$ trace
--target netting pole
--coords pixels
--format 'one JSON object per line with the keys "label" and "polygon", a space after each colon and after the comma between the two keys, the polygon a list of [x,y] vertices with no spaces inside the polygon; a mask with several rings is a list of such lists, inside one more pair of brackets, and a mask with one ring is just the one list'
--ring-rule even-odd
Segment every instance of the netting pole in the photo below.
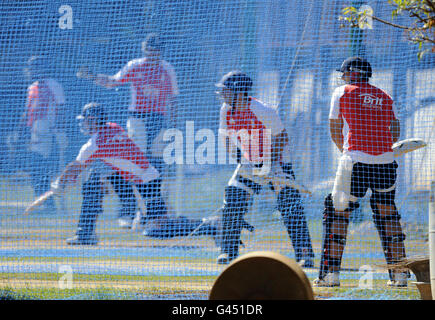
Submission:
{"label": "netting pole", "polygon": [[430,269],[431,289],[432,295],[432,299],[435,300],[435,181],[432,181],[430,190],[429,213],[429,249]]}

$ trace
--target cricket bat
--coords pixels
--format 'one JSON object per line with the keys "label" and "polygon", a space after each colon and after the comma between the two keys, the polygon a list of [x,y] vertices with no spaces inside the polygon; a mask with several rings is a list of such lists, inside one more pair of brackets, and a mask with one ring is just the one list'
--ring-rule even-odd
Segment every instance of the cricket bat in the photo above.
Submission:
{"label": "cricket bat", "polygon": [[132,228],[132,230],[137,232],[142,230],[140,224],[142,216],[146,215],[147,210],[146,209],[146,205],[144,200],[140,193],[135,184],[132,184],[133,191],[136,198],[136,199],[139,209],[136,213],[136,215],[133,221]]}
{"label": "cricket bat", "polygon": [[49,190],[43,194],[30,204],[26,209],[24,213],[24,215],[27,215],[32,212],[44,203],[55,194],[53,190]]}
{"label": "cricket bat", "polygon": [[306,187],[301,184],[296,183],[294,180],[291,180],[284,176],[276,176],[271,179],[271,182],[274,187],[278,192],[283,188],[287,186],[297,190],[303,193],[310,195],[312,195],[312,192],[306,188]]}
{"label": "cricket bat", "polygon": [[402,155],[416,150],[424,147],[428,144],[421,139],[417,138],[409,138],[411,139],[407,139],[399,141],[393,144],[392,148],[394,153],[394,157],[398,157]]}

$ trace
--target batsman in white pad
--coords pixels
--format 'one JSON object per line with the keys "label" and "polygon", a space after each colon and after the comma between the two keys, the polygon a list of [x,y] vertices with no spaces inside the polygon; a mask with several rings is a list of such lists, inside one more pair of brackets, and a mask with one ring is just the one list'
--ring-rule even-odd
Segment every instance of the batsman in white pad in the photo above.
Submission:
{"label": "batsman in white pad", "polygon": [[[351,57],[344,61],[339,71],[345,84],[335,89],[331,101],[329,119],[331,138],[342,154],[337,171],[333,191],[325,198],[323,217],[323,242],[319,276],[313,283],[316,287],[340,286],[339,276],[343,251],[345,249],[348,225],[351,212],[359,206],[358,199],[364,197],[369,188],[372,192],[370,204],[373,213],[373,220],[381,241],[387,264],[395,264],[405,258],[405,236],[400,222],[401,218],[395,204],[395,192],[398,165],[393,150],[393,143],[398,141],[400,134],[400,123],[397,117],[392,98],[385,92],[369,83],[372,71],[369,61],[359,57]],[[388,285],[398,287],[406,286],[408,274],[405,270],[390,269]]]}
{"label": "batsman in white pad", "polygon": [[301,197],[300,192],[310,192],[295,182],[295,178],[289,158],[289,152],[288,135],[275,109],[271,108],[261,101],[248,95],[253,83],[249,76],[239,71],[232,71],[222,77],[217,85],[219,89],[218,94],[223,101],[220,113],[220,125],[219,134],[228,151],[233,147],[236,151],[236,156],[239,163],[225,190],[225,197],[222,212],[222,234],[221,253],[218,258],[218,264],[226,264],[239,256],[239,251],[241,231],[244,227],[244,216],[247,211],[251,197],[260,192],[262,188],[269,187],[276,193],[278,206],[286,228],[295,250],[296,260],[303,266],[312,268],[314,255]]}

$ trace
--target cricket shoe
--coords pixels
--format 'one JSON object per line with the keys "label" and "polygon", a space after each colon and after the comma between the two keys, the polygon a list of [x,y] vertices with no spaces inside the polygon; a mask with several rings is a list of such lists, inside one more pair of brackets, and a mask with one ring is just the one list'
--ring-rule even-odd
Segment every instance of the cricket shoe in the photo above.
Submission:
{"label": "cricket shoe", "polygon": [[230,263],[230,262],[236,258],[236,256],[233,256],[226,253],[223,253],[219,255],[217,259],[217,264],[221,265],[225,265]]}
{"label": "cricket shoe", "polygon": [[165,239],[163,238],[168,238],[173,230],[170,225],[168,225],[167,221],[169,220],[165,217],[160,217],[162,218],[149,219],[143,227],[142,235],[147,237]]}
{"label": "cricket shoe", "polygon": [[133,224],[133,219],[132,219],[128,217],[121,217],[119,218],[118,219],[118,223],[119,227],[120,227],[124,229],[131,229]]}
{"label": "cricket shoe", "polygon": [[132,222],[131,226],[131,230],[135,232],[140,232],[141,234],[144,230],[144,227],[146,223],[146,218],[142,215],[141,211],[137,211],[135,217]]}
{"label": "cricket shoe", "polygon": [[409,275],[407,272],[399,272],[397,273],[392,273],[392,279],[388,280],[387,285],[387,286],[392,287],[407,287],[407,279]]}
{"label": "cricket shoe", "polygon": [[297,260],[298,265],[302,267],[303,268],[313,268],[314,266],[314,260],[311,258],[305,258],[307,259],[302,259],[298,261]]}
{"label": "cricket shoe", "polygon": [[66,242],[69,245],[97,245],[98,243],[98,239],[96,235],[95,234],[91,234],[86,236],[76,235],[72,237],[67,239]]}
{"label": "cricket shoe", "polygon": [[222,220],[220,216],[210,216],[212,217],[203,218],[202,220],[202,224],[197,232],[198,233],[202,232],[206,235],[210,235],[213,239],[215,243],[216,247],[220,248],[222,244]]}
{"label": "cricket shoe", "polygon": [[300,266],[304,268],[313,268],[314,266],[314,253],[312,249],[307,247],[308,248],[303,248],[297,249],[295,253],[296,257],[296,261],[299,265]]}
{"label": "cricket shoe", "polygon": [[333,273],[329,273],[324,277],[322,279],[318,278],[313,281],[313,287],[336,287],[340,286],[339,275],[339,273],[337,272],[331,272]]}
{"label": "cricket shoe", "polygon": [[[208,217],[202,219],[202,223],[199,228],[195,233],[195,235],[208,235],[212,236],[215,243],[218,248],[221,248],[223,240],[222,219],[220,216],[215,215],[215,216]],[[248,224],[244,219],[242,223],[243,228],[247,229],[250,233],[254,231],[254,227]],[[240,239],[240,246],[244,247],[243,243]]]}

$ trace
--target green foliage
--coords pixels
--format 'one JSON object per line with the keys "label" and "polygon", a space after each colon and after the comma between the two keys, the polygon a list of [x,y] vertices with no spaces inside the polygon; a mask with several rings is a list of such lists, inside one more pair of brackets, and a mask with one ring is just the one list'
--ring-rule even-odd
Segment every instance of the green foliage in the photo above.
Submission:
{"label": "green foliage", "polygon": [[[419,48],[419,59],[427,52],[430,50],[435,53],[435,1],[431,0],[387,0],[388,4],[392,7],[391,15],[393,20],[402,15],[407,15],[414,20],[410,25],[400,25],[380,18],[368,10],[362,10],[353,6],[344,7],[342,11],[343,15],[339,17],[340,20],[344,20],[353,28],[361,27],[362,22],[366,21],[368,17],[372,19],[387,25],[404,30],[408,37],[409,41],[417,44]],[[428,44],[431,48],[427,48],[424,44]]]}

